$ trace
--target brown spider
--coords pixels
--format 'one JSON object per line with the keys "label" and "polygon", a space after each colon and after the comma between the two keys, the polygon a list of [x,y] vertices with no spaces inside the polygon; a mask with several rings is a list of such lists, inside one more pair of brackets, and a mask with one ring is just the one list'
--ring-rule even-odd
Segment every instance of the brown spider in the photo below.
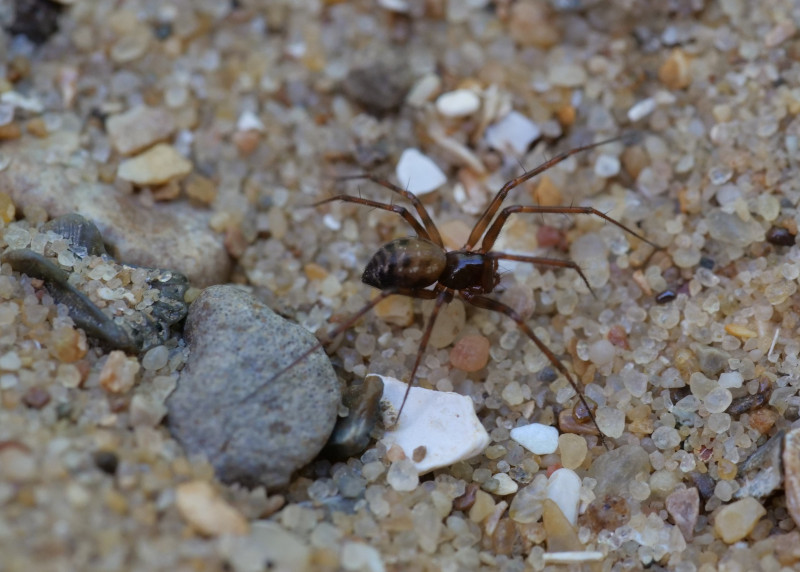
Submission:
{"label": "brown spider", "polygon": [[[396,239],[384,245],[373,255],[362,275],[362,282],[381,290],[380,294],[328,334],[328,340],[333,340],[384,299],[395,294],[436,301],[424,330],[404,398],[397,416],[399,420],[423,354],[427,346],[437,316],[443,304],[450,302],[456,296],[474,306],[502,313],[514,321],[545,355],[555,368],[565,376],[578,395],[603,440],[602,433],[584,396],[573,377],[559,359],[533,332],[518,313],[508,306],[487,296],[499,285],[498,260],[509,260],[553,267],[574,269],[594,294],[583,272],[574,261],[497,252],[491,250],[509,216],[516,213],[538,213],[591,214],[606,220],[648,244],[655,245],[631,229],[592,207],[572,206],[508,206],[498,212],[504,199],[512,189],[577,153],[621,139],[617,137],[572,149],[555,156],[541,165],[505,183],[492,200],[474,226],[464,246],[460,250],[446,251],[440,234],[425,207],[416,195],[369,173],[345,179],[368,179],[407,199],[420,217],[421,223],[405,207],[342,194],[316,202],[313,207],[337,201],[354,203],[397,213],[409,223],[418,236]],[[277,378],[327,342],[320,342],[296,359],[272,378]]]}

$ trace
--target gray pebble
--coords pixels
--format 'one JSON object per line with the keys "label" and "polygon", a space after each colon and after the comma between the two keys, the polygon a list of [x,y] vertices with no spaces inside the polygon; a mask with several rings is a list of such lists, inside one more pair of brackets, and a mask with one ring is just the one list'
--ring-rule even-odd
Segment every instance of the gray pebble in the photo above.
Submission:
{"label": "gray pebble", "polygon": [[626,445],[601,455],[593,464],[589,471],[589,476],[597,480],[597,484],[594,490],[595,495],[600,498],[610,495],[627,495],[629,483],[633,481],[636,475],[640,473],[649,473],[651,466],[648,453],[640,445]]}
{"label": "gray pebble", "polygon": [[723,350],[713,347],[696,345],[695,349],[700,369],[707,377],[712,378],[718,375],[728,366],[728,361],[731,357],[729,353]]}
{"label": "gray pebble", "polygon": [[397,110],[403,102],[410,85],[410,76],[405,65],[401,63],[393,64],[382,62],[377,62],[364,67],[351,70],[343,82],[344,90],[349,96],[367,109],[372,114],[380,116]]}
{"label": "gray pebble", "polygon": [[167,401],[170,430],[190,454],[204,454],[214,466],[220,481],[252,487],[262,485],[271,490],[287,485],[293,472],[313,459],[326,443],[336,420],[340,399],[340,387],[330,362],[322,350],[316,351],[279,377],[272,379],[275,374],[317,343],[315,338],[303,328],[280,317],[248,293],[234,286],[214,286],[203,291],[190,308],[185,330],[186,339],[191,353],[174,392]]}

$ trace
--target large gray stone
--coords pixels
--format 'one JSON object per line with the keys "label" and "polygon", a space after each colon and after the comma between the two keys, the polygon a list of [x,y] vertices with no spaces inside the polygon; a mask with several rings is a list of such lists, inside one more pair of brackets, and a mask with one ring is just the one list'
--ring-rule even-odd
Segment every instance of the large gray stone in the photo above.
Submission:
{"label": "large gray stone", "polygon": [[203,291],[190,308],[185,331],[191,354],[179,380],[177,388],[167,401],[170,430],[190,454],[202,453],[209,459],[223,483],[238,483],[251,487],[261,485],[271,489],[287,485],[293,472],[313,459],[325,444],[334,426],[340,401],[340,387],[330,362],[321,348],[278,377],[273,376],[318,342],[303,328],[280,317],[248,293],[234,286],[214,286]]}

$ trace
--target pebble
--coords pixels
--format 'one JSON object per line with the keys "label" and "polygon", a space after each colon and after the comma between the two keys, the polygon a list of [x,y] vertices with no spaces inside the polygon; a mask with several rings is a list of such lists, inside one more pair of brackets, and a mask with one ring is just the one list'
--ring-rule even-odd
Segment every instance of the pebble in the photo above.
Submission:
{"label": "pebble", "polygon": [[312,570],[311,564],[312,550],[300,536],[288,531],[276,521],[260,520],[252,523],[248,535],[224,536],[218,540],[222,554],[229,560],[234,572],[261,572],[268,566],[272,570],[281,571],[306,572]]}
{"label": "pebble", "polygon": [[601,432],[608,437],[615,438],[621,437],[625,428],[625,416],[624,412],[614,408],[604,406],[599,408],[595,414],[595,419]]}
{"label": "pebble", "polygon": [[415,148],[407,148],[402,153],[396,167],[396,176],[401,186],[418,196],[427,194],[437,189],[447,181],[447,177],[434,161]]}
{"label": "pebble", "polygon": [[137,153],[159,142],[167,140],[175,131],[175,124],[170,113],[161,108],[154,108],[143,105],[138,105],[125,112],[110,116],[106,122],[106,127],[111,144],[119,153],[126,156]]}
{"label": "pebble", "polygon": [[492,478],[498,483],[496,488],[492,491],[494,495],[503,496],[516,493],[519,487],[517,483],[506,473],[496,473]]}
{"label": "pebble", "polygon": [[417,472],[421,474],[465,460],[481,453],[490,442],[489,436],[475,414],[473,402],[470,398],[454,393],[436,391],[412,386],[400,419],[392,428],[393,417],[400,408],[407,387],[405,383],[391,377],[379,376],[384,384],[383,402],[384,406],[384,425],[389,428],[381,440],[388,450],[394,445],[399,446],[409,459],[413,456],[413,451],[423,445],[426,449],[426,456],[420,462],[414,462]]}
{"label": "pebble", "polygon": [[485,134],[486,142],[498,151],[518,156],[524,155],[531,144],[541,136],[541,129],[532,121],[520,113],[512,110],[504,117],[487,128]]}
{"label": "pebble", "polygon": [[395,491],[402,492],[406,492],[415,490],[419,483],[419,473],[415,461],[408,459],[399,459],[391,464],[386,476],[387,482]]}
{"label": "pebble", "polygon": [[595,459],[587,475],[597,480],[594,492],[599,499],[609,495],[628,495],[628,484],[640,473],[648,473],[652,470],[648,453],[640,445],[625,445],[617,449],[607,452]]}
{"label": "pebble", "polygon": [[656,108],[656,104],[655,100],[651,98],[647,98],[634,104],[628,111],[628,119],[632,122],[634,122],[644,118],[651,114]]}
{"label": "pebble", "polygon": [[[385,299],[375,306],[374,312],[377,317],[387,323],[405,327],[411,325],[414,321],[414,310],[413,299],[409,297],[400,295],[392,295]],[[376,296],[380,293],[376,290],[372,296]]]}
{"label": "pebble", "polygon": [[27,447],[16,442],[0,441],[0,480],[15,483],[24,483],[29,482],[35,479],[38,471],[36,459]]}
{"label": "pebble", "polygon": [[786,434],[782,455],[784,470],[784,487],[786,494],[786,501],[788,512],[797,525],[800,526],[800,429],[796,428]]}
{"label": "pebble", "polygon": [[600,154],[595,161],[594,172],[599,178],[610,178],[619,174],[621,167],[620,159],[616,156],[605,154]]}
{"label": "pebble", "polygon": [[543,503],[543,525],[546,534],[547,548],[549,552],[580,551],[583,547],[573,525],[562,512],[557,504],[549,499],[545,499]]}
{"label": "pebble", "polygon": [[720,387],[725,388],[738,388],[742,386],[743,381],[743,377],[741,373],[737,371],[727,372],[720,374],[718,382]]}
{"label": "pebble", "polygon": [[371,433],[378,419],[380,401],[383,391],[382,381],[376,376],[366,378],[363,383],[350,385],[344,392],[342,398],[342,403],[348,410],[348,415],[344,417],[339,417],[330,438],[325,446],[324,454],[335,459],[345,459],[359,454],[366,449],[371,439]]}
{"label": "pebble", "polygon": [[469,510],[468,515],[471,521],[479,523],[491,515],[495,509],[495,504],[491,495],[481,490],[478,490],[475,495],[475,501]]}
{"label": "pebble", "polygon": [[463,117],[471,115],[479,109],[481,104],[480,98],[475,91],[468,89],[458,89],[453,91],[444,93],[439,96],[436,101],[436,107],[439,113],[448,117]]}
{"label": "pebble", "polygon": [[746,538],[753,530],[758,522],[767,512],[759,501],[751,497],[747,497],[725,506],[721,508],[714,518],[714,530],[717,536],[729,545]]}
{"label": "pebble", "polygon": [[383,572],[385,569],[380,552],[375,548],[363,542],[348,541],[342,546],[341,562],[342,568],[349,571],[368,572]]}
{"label": "pebble", "polygon": [[586,83],[587,77],[585,69],[580,65],[572,63],[567,63],[559,65],[551,66],[548,73],[548,81],[554,86],[572,88],[580,87]]}
{"label": "pebble", "polygon": [[110,352],[100,372],[99,379],[99,383],[107,392],[120,394],[124,393],[132,389],[136,382],[137,375],[140,369],[140,363],[134,358],[128,358],[124,352],[119,350]]}
{"label": "pebble", "polygon": [[118,177],[139,186],[158,185],[166,183],[173,179],[184,177],[192,171],[192,163],[186,159],[173,147],[167,144],[161,143],[130,159],[125,160],[120,163],[117,173]]}
{"label": "pebble", "polygon": [[692,79],[690,71],[690,62],[685,53],[681,48],[675,48],[659,69],[658,74],[659,79],[668,89],[673,90],[684,89],[690,85]]}
{"label": "pebble", "polygon": [[479,335],[467,335],[458,340],[451,350],[449,357],[451,365],[456,368],[466,372],[473,372],[481,370],[487,365],[489,357],[490,342],[485,336]]}
{"label": "pebble", "polygon": [[542,455],[554,453],[558,449],[559,437],[557,428],[551,426],[538,423],[533,423],[514,428],[510,432],[510,437],[515,441],[530,451],[535,454]]}
{"label": "pebble", "polygon": [[693,487],[692,488],[676,490],[669,495],[666,499],[665,506],[673,521],[679,529],[687,542],[691,542],[694,532],[694,528],[698,518],[700,497],[697,489]]}
{"label": "pebble", "polygon": [[169,350],[164,345],[159,345],[148,350],[142,357],[141,365],[145,370],[152,371],[156,371],[166,366],[169,358]]}
{"label": "pebble", "polygon": [[280,317],[248,293],[234,286],[215,286],[204,290],[190,307],[184,334],[191,353],[174,391],[167,400],[171,433],[190,454],[203,454],[209,459],[223,482],[272,488],[286,485],[294,471],[312,460],[325,444],[334,426],[340,401],[339,383],[327,357],[320,349],[274,380],[272,375],[318,342],[307,330]]}
{"label": "pebble", "polygon": [[179,484],[176,489],[175,503],[178,510],[186,521],[201,534],[208,536],[216,536],[224,534],[233,534],[238,535],[247,534],[249,528],[247,520],[234,508],[226,502],[208,482],[199,480]]}
{"label": "pebble", "polygon": [[568,469],[576,469],[582,465],[588,452],[588,446],[584,437],[574,434],[569,433],[558,436],[558,449],[560,454],[562,466]]}
{"label": "pebble", "polygon": [[411,84],[411,76],[404,62],[391,63],[391,62],[379,61],[364,67],[351,69],[342,84],[347,94],[374,115],[383,115],[398,109],[403,102]]}
{"label": "pebble", "polygon": [[96,224],[106,242],[114,245],[113,254],[117,260],[142,266],[171,268],[187,276],[192,285],[199,287],[226,282],[231,268],[231,262],[221,238],[209,228],[210,213],[206,208],[194,206],[184,201],[159,204],[157,208],[147,207],[135,196],[105,184],[84,184],[77,186],[70,180],[68,167],[48,160],[48,151],[15,143],[3,143],[3,155],[10,159],[9,167],[0,172],[0,188],[8,190],[18,211],[25,211],[32,207],[44,208],[50,219],[77,212]]}
{"label": "pebble", "polygon": [[547,492],[547,497],[557,505],[568,522],[573,526],[577,524],[578,509],[580,497],[581,481],[580,477],[571,469],[561,468],[553,472],[548,479]]}

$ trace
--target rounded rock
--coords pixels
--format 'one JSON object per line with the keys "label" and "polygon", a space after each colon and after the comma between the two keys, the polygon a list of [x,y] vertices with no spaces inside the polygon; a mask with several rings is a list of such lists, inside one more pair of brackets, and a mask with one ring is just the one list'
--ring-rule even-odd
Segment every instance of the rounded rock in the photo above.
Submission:
{"label": "rounded rock", "polygon": [[246,292],[234,286],[214,286],[203,291],[190,308],[185,330],[185,334],[191,353],[174,393],[168,399],[170,431],[190,455],[203,454],[211,461],[221,481],[253,487],[261,485],[273,489],[287,484],[293,472],[315,458],[327,440],[336,420],[340,398],[339,384],[329,360],[319,349],[280,376],[275,375],[316,344],[315,338],[300,326],[287,322]]}

